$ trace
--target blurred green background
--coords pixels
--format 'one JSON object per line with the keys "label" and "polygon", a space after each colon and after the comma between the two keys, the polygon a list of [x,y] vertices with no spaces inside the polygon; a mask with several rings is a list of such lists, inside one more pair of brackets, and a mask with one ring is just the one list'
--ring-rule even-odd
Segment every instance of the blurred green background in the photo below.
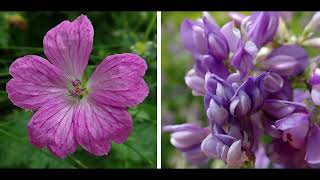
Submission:
{"label": "blurred green background", "polygon": [[[1,12],[0,15],[0,168],[156,168],[156,50],[156,12]],[[61,160],[52,155],[45,149],[37,149],[28,143],[26,126],[32,115],[32,113],[16,107],[8,100],[6,90],[5,92],[6,83],[11,77],[8,73],[8,69],[11,63],[17,58],[25,55],[32,54],[39,55],[44,57],[42,42],[45,33],[64,20],[73,20],[81,14],[86,14],[93,24],[94,30],[94,42],[92,54],[89,61],[88,72],[92,72],[99,63],[108,55],[117,53],[132,52],[136,53],[143,57],[147,62],[148,68],[145,78],[150,90],[149,95],[143,103],[129,110],[133,118],[133,131],[129,138],[125,143],[120,145],[114,143],[108,156],[97,157],[88,153],[81,148],[65,159]]]}
{"label": "blurred green background", "polygon": [[[185,85],[184,77],[188,70],[192,69],[193,61],[191,54],[183,48],[183,45],[180,39],[180,27],[185,17],[191,20],[195,20],[202,17],[202,12],[162,12],[161,51],[162,90],[162,106],[161,110],[162,116],[162,125],[177,124],[188,122],[193,122],[202,125],[203,127],[207,126],[207,119],[204,111],[203,98],[198,96],[193,96],[190,89]],[[174,148],[170,143],[170,133],[162,133],[162,163],[162,168],[195,168],[187,163],[179,151]],[[304,26],[310,19],[314,12],[294,12],[294,15],[288,27],[293,33],[299,35],[303,30]],[[220,27],[230,20],[228,16],[228,12],[209,12]],[[225,167],[223,162],[215,160],[216,161],[210,162],[208,167],[215,168],[221,168]],[[307,48],[310,55],[319,55],[319,50]],[[252,12],[241,12],[248,15]]]}

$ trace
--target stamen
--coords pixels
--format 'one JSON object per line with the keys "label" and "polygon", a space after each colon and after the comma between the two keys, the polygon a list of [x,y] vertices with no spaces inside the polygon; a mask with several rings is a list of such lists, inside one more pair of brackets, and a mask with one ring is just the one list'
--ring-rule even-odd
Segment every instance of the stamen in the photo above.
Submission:
{"label": "stamen", "polygon": [[76,81],[72,82],[73,88],[71,89],[69,89],[70,96],[78,97],[82,98],[84,94],[85,92],[86,94],[86,88],[81,87],[81,80],[77,80],[79,79],[75,80]]}

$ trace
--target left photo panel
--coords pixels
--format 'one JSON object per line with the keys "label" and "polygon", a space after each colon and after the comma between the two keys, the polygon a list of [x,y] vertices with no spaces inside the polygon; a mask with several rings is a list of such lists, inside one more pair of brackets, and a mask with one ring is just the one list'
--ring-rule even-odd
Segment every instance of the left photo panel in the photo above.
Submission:
{"label": "left photo panel", "polygon": [[157,12],[16,12],[0,12],[0,164],[0,168],[156,168],[157,162],[157,34]]}

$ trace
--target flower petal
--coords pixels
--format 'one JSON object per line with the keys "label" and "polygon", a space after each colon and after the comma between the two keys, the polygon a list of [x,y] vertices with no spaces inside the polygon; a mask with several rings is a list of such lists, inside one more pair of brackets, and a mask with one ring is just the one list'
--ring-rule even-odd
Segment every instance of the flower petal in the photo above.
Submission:
{"label": "flower petal", "polygon": [[185,77],[185,82],[188,87],[192,89],[192,94],[195,96],[204,96],[205,94],[205,81],[204,77],[202,77],[198,75],[195,73],[195,69],[192,69],[188,71]]}
{"label": "flower petal", "polygon": [[110,56],[104,59],[102,63],[98,65],[90,80],[88,86],[91,92],[90,97],[96,101],[106,105],[120,107],[129,107],[134,106],[140,103],[145,99],[149,92],[148,86],[143,79],[143,77],[147,68],[147,65],[144,59],[135,54],[125,53],[123,54],[118,54]]}
{"label": "flower petal", "polygon": [[311,97],[314,104],[319,106],[320,104],[320,90],[317,88],[312,88],[311,93]]}
{"label": "flower petal", "polygon": [[320,150],[319,152],[320,146],[320,128],[316,127],[312,127],[310,131],[308,139],[307,148],[305,159],[308,163],[313,164],[320,164]]}
{"label": "flower petal", "polygon": [[227,41],[231,52],[235,52],[236,50],[241,37],[241,33],[239,29],[236,28],[233,21],[231,21],[227,23],[221,28],[221,32],[225,37]]}
{"label": "flower petal", "polygon": [[104,105],[93,100],[89,98],[90,99],[82,99],[79,104],[75,112],[74,117],[74,121],[75,137],[78,143],[86,150],[94,154],[99,156],[108,154],[111,147],[111,143],[113,139],[117,143],[123,143],[127,138],[131,132],[132,126],[132,121],[131,117],[126,108],[118,108]]}
{"label": "flower petal", "polygon": [[68,21],[64,21],[46,33],[43,42],[44,48],[44,52],[48,58],[51,63],[62,70],[66,73],[73,78],[81,80],[84,71],[88,63],[93,44],[93,40],[94,32],[93,27],[89,19],[84,15],[82,15],[72,22]]}
{"label": "flower petal", "polygon": [[300,149],[304,146],[306,138],[309,128],[309,115],[305,113],[294,113],[290,115],[275,122],[275,126],[279,129],[283,131],[283,138],[284,140],[289,142],[292,146],[298,149]]}
{"label": "flower petal", "polygon": [[185,48],[192,53],[193,56],[196,57],[201,54],[207,54],[209,50],[208,49],[208,44],[207,37],[205,33],[203,22],[198,23],[195,21],[190,21],[186,17],[181,25],[180,32],[181,36],[180,38]]}
{"label": "flower petal", "polygon": [[207,156],[210,158],[218,158],[221,156],[218,153],[216,148],[218,143],[221,142],[215,137],[211,135],[213,134],[209,134],[202,142],[201,147],[202,152]]}
{"label": "flower petal", "polygon": [[253,64],[254,54],[250,54],[245,47],[245,42],[242,40],[240,40],[236,51],[235,52],[231,60],[231,64],[232,66],[240,71],[241,77],[243,77],[247,76],[253,67]]}
{"label": "flower petal", "polygon": [[229,12],[228,15],[236,24],[238,26],[242,25],[241,24],[241,22],[246,16],[244,14],[237,12]]}
{"label": "flower petal", "polygon": [[51,64],[46,60],[38,56],[33,55],[30,55],[19,58],[12,63],[9,69],[10,74],[14,77],[7,84],[6,88],[8,95],[9,99],[17,106],[26,109],[37,110],[48,101],[64,95],[67,93],[67,85],[69,81],[71,85],[71,81],[66,78],[60,70]]}
{"label": "flower petal", "polygon": [[305,30],[308,31],[316,32],[320,30],[320,25],[319,21],[320,17],[320,11],[319,11],[315,12],[315,13],[307,25],[306,24]]}
{"label": "flower petal", "polygon": [[73,120],[73,113],[75,109],[76,105],[66,99],[60,98],[48,102],[44,105],[34,114],[32,118],[28,124],[28,130],[30,143],[40,148],[47,146],[52,153],[58,157],[63,158],[72,153],[76,150],[77,144],[74,137]]}
{"label": "flower petal", "polygon": [[265,69],[273,71],[283,76],[293,76],[298,74],[304,71],[306,68],[308,64],[308,55],[306,51],[301,47],[297,45],[284,45],[274,50],[268,55],[267,59],[262,62],[262,66],[263,65]]}
{"label": "flower petal", "polygon": [[241,140],[237,140],[239,141],[234,142],[230,147],[228,152],[226,161],[229,166],[233,167],[237,167],[243,165],[246,160],[247,162],[247,157],[245,153],[242,151],[241,146]]}

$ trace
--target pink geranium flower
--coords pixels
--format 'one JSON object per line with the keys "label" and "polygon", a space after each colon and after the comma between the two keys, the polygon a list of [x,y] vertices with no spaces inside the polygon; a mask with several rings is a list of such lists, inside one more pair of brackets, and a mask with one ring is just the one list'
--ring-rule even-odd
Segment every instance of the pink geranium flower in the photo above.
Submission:
{"label": "pink geranium flower", "polygon": [[36,112],[28,124],[29,142],[39,148],[47,147],[55,155],[62,158],[75,151],[78,145],[82,146],[85,150],[95,155],[107,155],[111,147],[112,142],[123,143],[128,137],[132,128],[132,120],[127,107],[136,106],[144,100],[148,94],[148,87],[143,79],[147,66],[144,60],[136,54],[127,53],[108,56],[98,65],[87,83],[83,82],[82,76],[88,63],[93,44],[94,31],[91,22],[85,15],[81,15],[74,22],[64,21],[49,31],[45,36],[43,42],[45,54],[48,60],[36,55],[28,55],[17,59],[11,65],[9,71],[13,78],[7,84],[7,90],[9,98],[15,105],[24,109],[35,110]]}

